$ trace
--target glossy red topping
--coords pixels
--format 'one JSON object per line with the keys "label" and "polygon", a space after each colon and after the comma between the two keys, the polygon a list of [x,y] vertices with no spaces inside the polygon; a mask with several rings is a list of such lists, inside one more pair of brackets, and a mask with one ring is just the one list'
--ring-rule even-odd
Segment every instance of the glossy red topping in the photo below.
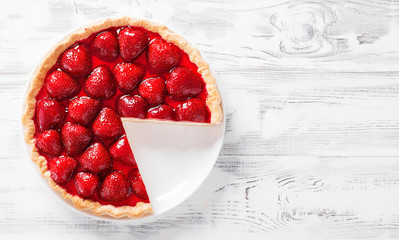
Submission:
{"label": "glossy red topping", "polygon": [[[149,202],[148,197],[123,128],[120,117],[127,116],[156,119],[210,122],[210,114],[204,102],[207,96],[205,84],[198,71],[198,67],[190,61],[189,56],[176,46],[163,40],[160,35],[139,27],[117,27],[102,30],[81,41],[75,43],[59,56],[58,61],[47,74],[45,83],[36,98],[37,102],[34,119],[37,130],[35,134],[36,144],[40,152],[47,160],[52,178],[69,193],[98,202],[105,205],[110,204],[116,206],[135,206],[137,202]],[[184,67],[190,70],[180,70]],[[180,83],[187,86],[178,86]]]}

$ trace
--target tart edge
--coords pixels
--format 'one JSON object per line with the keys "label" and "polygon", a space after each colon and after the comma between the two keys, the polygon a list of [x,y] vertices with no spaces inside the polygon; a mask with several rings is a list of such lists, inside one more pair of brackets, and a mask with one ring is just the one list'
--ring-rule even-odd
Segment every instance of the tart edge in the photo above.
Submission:
{"label": "tart edge", "polygon": [[117,218],[125,217],[132,218],[139,218],[152,213],[152,208],[150,203],[138,202],[135,207],[127,206],[117,207],[110,205],[101,205],[100,203],[69,194],[66,190],[62,188],[51,178],[46,159],[40,155],[35,145],[34,135],[35,133],[35,125],[33,120],[36,102],[36,97],[40,90],[44,82],[47,73],[57,61],[59,56],[75,42],[87,38],[92,34],[111,27],[126,26],[126,25],[142,27],[150,31],[159,33],[165,40],[174,44],[188,54],[191,61],[198,66],[198,71],[202,76],[206,84],[208,95],[206,99],[206,103],[211,113],[211,124],[218,124],[222,122],[223,118],[223,114],[221,104],[221,98],[217,87],[215,78],[210,71],[209,66],[204,60],[197,49],[189,45],[183,37],[169,30],[166,26],[153,23],[147,20],[141,19],[135,19],[128,17],[122,17],[118,18],[110,18],[87,25],[74,31],[56,44],[42,59],[32,75],[29,87],[25,101],[25,107],[22,119],[22,124],[24,127],[24,134],[25,142],[32,147],[31,154],[32,161],[38,165],[40,172],[47,180],[52,189],[60,192],[65,199],[70,199],[77,209],[88,209],[97,215],[108,215]]}

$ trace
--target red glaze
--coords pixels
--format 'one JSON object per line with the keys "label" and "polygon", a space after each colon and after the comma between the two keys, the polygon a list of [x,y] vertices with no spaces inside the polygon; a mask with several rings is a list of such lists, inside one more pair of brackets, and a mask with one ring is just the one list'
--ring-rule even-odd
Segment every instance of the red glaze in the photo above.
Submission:
{"label": "red glaze", "polygon": [[[54,71],[60,68],[77,79],[81,87],[85,83],[87,76],[96,68],[100,66],[106,66],[113,71],[116,65],[125,62],[120,53],[112,60],[95,53],[94,40],[99,32],[92,35],[86,39],[73,44],[70,49],[77,48],[78,45],[85,45],[89,51],[81,50],[86,47],[79,47],[82,53],[76,54],[78,61],[65,61],[67,53],[73,56],[72,51],[67,51],[61,54],[57,63],[50,69],[46,78]],[[69,106],[71,99],[60,100],[59,102],[47,98],[54,98],[47,93],[46,82],[36,97],[37,105],[34,118],[36,127],[35,138],[37,139],[40,133],[49,129],[54,129],[60,131],[65,122],[69,122],[89,126],[95,121],[86,116],[81,119],[72,116],[71,109],[68,109],[69,114],[66,114],[64,106]],[[150,64],[147,59],[149,55],[154,56],[153,60],[162,57],[148,54],[148,46],[144,51],[135,58],[132,63],[146,67],[144,75],[133,88],[131,92],[123,92],[117,87],[115,93],[108,99],[100,99],[102,107],[109,107],[113,109],[117,109],[117,99],[127,93],[131,95],[139,95],[137,85],[144,79],[162,76],[168,81],[170,77],[169,69],[158,75],[150,71]],[[185,101],[172,99],[168,92],[164,100],[164,104],[169,105],[173,111],[166,107],[158,106],[149,109],[146,113],[146,118],[168,119],[177,106]],[[135,206],[137,202],[149,202],[148,198],[140,198],[135,194],[131,194],[124,200],[116,202],[107,201],[99,197],[99,191],[95,191],[94,194],[87,198],[105,205],[110,204],[116,206]],[[179,59],[174,66],[183,66],[188,68],[203,81],[196,65],[191,62],[187,54],[172,44],[167,44],[173,47],[170,59],[176,59],[179,54]],[[110,170],[122,172],[126,176],[131,172],[138,172],[136,165],[127,165],[120,161],[111,160],[111,165]],[[72,195],[79,195],[74,179],[67,182],[59,185]],[[130,27],[133,29],[139,30],[148,35],[150,41],[156,39],[161,39],[160,35],[139,27]],[[111,140],[105,139],[100,139],[99,136],[94,135],[93,142],[101,142],[107,150],[117,137]],[[202,91],[195,97],[205,101],[207,94],[206,88],[203,86]],[[117,35],[122,27],[105,29],[101,32],[107,31]],[[40,150],[41,155],[46,158],[49,166],[51,161],[51,156]],[[67,72],[66,67],[74,65],[78,66],[77,71]],[[89,97],[82,87],[77,95],[79,97]],[[205,122],[210,122],[210,114],[208,109],[206,109],[207,113]],[[121,128],[119,136],[124,134],[123,128]],[[79,167],[78,171],[82,171],[82,167]],[[75,109],[75,113],[80,111]],[[61,154],[66,155],[65,151]],[[160,110],[164,108],[169,110]],[[102,180],[100,176],[100,185]],[[76,158],[80,159],[81,155]],[[87,57],[90,61],[86,61]],[[45,101],[40,103],[42,99]]]}

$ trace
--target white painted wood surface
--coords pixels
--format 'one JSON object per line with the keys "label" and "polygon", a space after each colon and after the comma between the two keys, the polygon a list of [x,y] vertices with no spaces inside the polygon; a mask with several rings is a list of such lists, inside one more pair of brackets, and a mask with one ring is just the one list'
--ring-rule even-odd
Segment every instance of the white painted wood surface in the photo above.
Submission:
{"label": "white painted wood surface", "polygon": [[[229,0],[171,1],[94,1],[86,0],[64,1],[3,1],[0,10],[0,152],[0,239],[30,238],[59,239],[198,239],[395,239],[399,237],[399,2],[387,0],[351,0],[290,1],[284,0],[252,1]],[[21,142],[20,123],[22,96],[31,70],[51,45],[68,31],[85,22],[99,18],[118,15],[143,17],[160,22],[184,34],[187,39],[202,50],[216,74],[223,95],[227,118],[227,129],[224,147],[211,175],[196,193],[181,205],[156,222],[139,225],[127,225],[90,219],[72,212],[54,199],[46,190],[28,159]]]}

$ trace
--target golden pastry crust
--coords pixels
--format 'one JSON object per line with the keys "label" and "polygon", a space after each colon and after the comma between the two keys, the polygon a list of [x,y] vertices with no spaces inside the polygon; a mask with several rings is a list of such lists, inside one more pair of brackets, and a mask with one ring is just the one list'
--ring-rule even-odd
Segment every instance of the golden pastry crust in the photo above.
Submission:
{"label": "golden pastry crust", "polygon": [[127,17],[110,18],[79,28],[57,43],[55,47],[51,49],[41,61],[31,77],[30,83],[25,102],[25,110],[22,118],[22,122],[24,129],[25,141],[32,147],[31,158],[38,166],[42,175],[48,180],[50,186],[55,190],[61,192],[63,197],[72,201],[76,208],[81,209],[88,209],[97,215],[108,215],[117,218],[123,217],[134,218],[139,218],[152,213],[152,209],[151,204],[140,202],[134,207],[127,206],[117,207],[110,205],[101,205],[100,203],[83,199],[78,196],[71,195],[52,180],[47,166],[47,162],[45,158],[39,154],[35,144],[34,136],[35,132],[35,125],[33,120],[36,102],[35,98],[39,92],[44,82],[47,73],[56,63],[60,55],[73,44],[77,41],[85,39],[92,34],[111,27],[128,26],[126,25],[141,27],[153,32],[159,33],[165,40],[174,44],[188,54],[191,61],[198,66],[198,71],[202,76],[206,84],[208,94],[206,99],[206,103],[211,113],[211,124],[218,124],[222,122],[223,118],[223,114],[221,104],[221,99],[214,76],[210,72],[209,65],[205,62],[200,53],[197,49],[189,45],[184,38],[171,31],[165,26],[153,23],[147,20],[139,19],[134,19]]}

